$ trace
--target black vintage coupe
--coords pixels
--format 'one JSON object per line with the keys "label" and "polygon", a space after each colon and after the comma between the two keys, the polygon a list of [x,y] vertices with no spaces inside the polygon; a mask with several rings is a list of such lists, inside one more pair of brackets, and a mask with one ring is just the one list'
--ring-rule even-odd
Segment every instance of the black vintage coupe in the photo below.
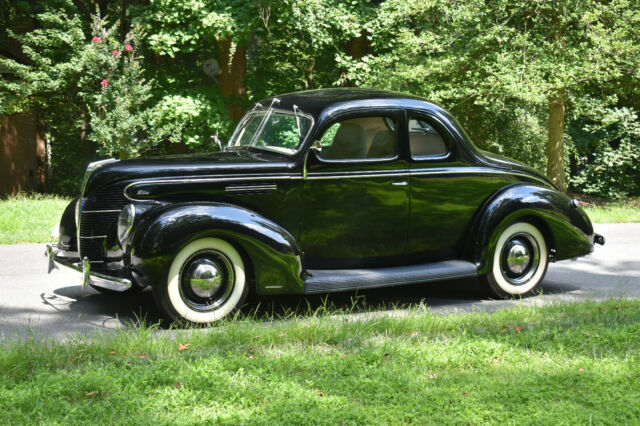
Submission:
{"label": "black vintage coupe", "polygon": [[604,243],[577,202],[566,197],[544,176],[521,163],[477,149],[454,118],[439,106],[410,95],[374,90],[335,89],[300,92],[269,98],[257,103],[242,119],[222,152],[121,161],[107,160],[88,165],[80,196],[67,207],[61,219],[58,247],[47,246],[51,270],[57,263],[84,272],[84,283],[104,293],[137,291],[149,285],[161,311],[170,319],[204,324],[223,318],[240,306],[251,291],[258,295],[323,293],[478,276],[496,298],[533,294],[543,279],[549,262],[585,255],[592,252],[594,243]]}

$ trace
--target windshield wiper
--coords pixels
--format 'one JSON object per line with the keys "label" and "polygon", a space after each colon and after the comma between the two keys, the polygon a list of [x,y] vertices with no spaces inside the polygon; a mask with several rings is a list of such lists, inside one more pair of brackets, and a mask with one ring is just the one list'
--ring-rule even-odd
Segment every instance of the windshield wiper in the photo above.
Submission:
{"label": "windshield wiper", "polygon": [[260,136],[265,126],[273,111],[274,104],[280,103],[279,99],[274,97],[268,109],[264,115],[264,117],[260,123],[256,131],[248,145],[255,145],[256,141]]}
{"label": "windshield wiper", "polygon": [[301,113],[300,109],[294,103],[293,107],[294,115],[295,115],[298,132],[298,136],[301,137],[302,135],[301,133],[300,118],[299,114]]}

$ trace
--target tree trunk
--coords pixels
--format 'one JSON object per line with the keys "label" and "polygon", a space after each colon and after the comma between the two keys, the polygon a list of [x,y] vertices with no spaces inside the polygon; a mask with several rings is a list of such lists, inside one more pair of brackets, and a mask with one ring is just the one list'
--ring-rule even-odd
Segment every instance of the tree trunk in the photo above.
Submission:
{"label": "tree trunk", "polygon": [[[355,59],[359,59],[365,56],[369,51],[370,46],[367,38],[367,34],[364,30],[360,36],[353,38],[347,42],[346,51],[348,55]],[[344,84],[349,87],[356,87],[356,82],[349,80]]]}
{"label": "tree trunk", "polygon": [[565,116],[565,93],[564,89],[559,89],[551,92],[548,98],[549,113],[548,122],[548,152],[547,175],[551,180],[561,191],[566,192],[565,174],[564,167],[564,138]]}
{"label": "tree trunk", "polygon": [[127,18],[127,14],[128,0],[121,0],[120,21],[120,29],[121,41],[125,38],[130,29],[130,24]]}
{"label": "tree trunk", "polygon": [[240,119],[243,113],[242,106],[246,91],[244,85],[244,81],[246,73],[246,56],[249,45],[236,46],[231,59],[231,39],[219,40],[219,63],[221,71],[220,78],[220,85],[221,91],[228,103],[228,108],[231,118],[236,121]]}
{"label": "tree trunk", "polygon": [[355,59],[359,59],[363,57],[368,53],[369,49],[369,42],[365,31],[361,35],[350,40],[347,44],[347,53]]}

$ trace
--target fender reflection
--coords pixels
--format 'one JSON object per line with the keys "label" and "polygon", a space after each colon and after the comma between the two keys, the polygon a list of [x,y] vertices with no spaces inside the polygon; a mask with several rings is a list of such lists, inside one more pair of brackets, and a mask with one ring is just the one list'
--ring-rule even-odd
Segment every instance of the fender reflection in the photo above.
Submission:
{"label": "fender reflection", "polygon": [[519,220],[530,222],[538,226],[545,236],[549,245],[555,252],[551,261],[556,261],[585,255],[593,250],[593,228],[589,219],[581,208],[573,208],[568,197],[549,188],[531,184],[515,184],[504,188],[488,200],[480,209],[470,232],[469,251],[466,257],[480,266],[479,273],[485,273],[489,269],[488,255],[494,248],[499,234],[510,224]]}
{"label": "fender reflection", "polygon": [[234,206],[218,203],[185,203],[153,209],[135,228],[132,238],[132,262],[134,277],[141,279],[150,284],[164,281],[174,255],[186,244],[197,239],[209,237],[217,237],[228,241],[242,250],[247,256],[252,265],[256,281],[256,289],[260,294],[303,293],[301,251],[293,236],[279,225],[251,211]]}

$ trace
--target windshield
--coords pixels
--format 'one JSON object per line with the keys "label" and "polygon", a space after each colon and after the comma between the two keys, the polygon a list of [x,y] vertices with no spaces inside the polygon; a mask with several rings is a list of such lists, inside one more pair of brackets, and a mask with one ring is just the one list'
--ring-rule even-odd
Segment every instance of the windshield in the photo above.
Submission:
{"label": "windshield", "polygon": [[295,111],[289,111],[269,108],[269,110],[259,111],[251,111],[245,115],[232,135],[227,148],[232,149],[236,147],[253,147],[275,151],[287,154],[294,154],[311,129],[313,122],[312,118],[296,109]]}

